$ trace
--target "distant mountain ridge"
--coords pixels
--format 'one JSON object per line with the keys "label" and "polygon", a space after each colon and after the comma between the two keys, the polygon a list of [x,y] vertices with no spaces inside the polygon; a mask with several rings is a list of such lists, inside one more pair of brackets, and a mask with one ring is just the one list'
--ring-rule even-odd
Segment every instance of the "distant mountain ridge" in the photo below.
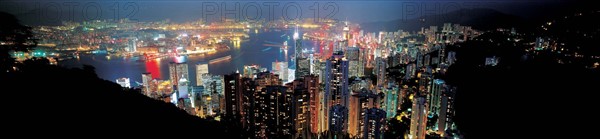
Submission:
{"label": "distant mountain ridge", "polygon": [[462,25],[471,26],[476,29],[485,30],[499,28],[497,27],[509,28],[514,27],[518,29],[521,29],[529,25],[524,19],[517,16],[505,14],[501,12],[492,9],[477,8],[473,9],[462,9],[442,14],[434,15],[422,16],[418,18],[410,19],[399,19],[388,21],[363,23],[361,26],[366,32],[391,31],[396,31],[400,29],[407,31],[419,31],[423,27],[436,26],[440,27],[445,23],[461,24]]}

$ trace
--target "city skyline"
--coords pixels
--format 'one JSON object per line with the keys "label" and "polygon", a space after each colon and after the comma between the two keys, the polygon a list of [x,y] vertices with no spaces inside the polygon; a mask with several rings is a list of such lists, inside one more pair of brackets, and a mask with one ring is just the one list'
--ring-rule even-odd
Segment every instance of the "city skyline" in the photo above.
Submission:
{"label": "city skyline", "polygon": [[[307,2],[291,1],[176,1],[169,3],[160,0],[120,1],[46,1],[0,2],[21,4],[14,7],[0,6],[0,61],[0,79],[7,79],[0,88],[6,88],[8,100],[9,119],[27,119],[11,126],[25,125],[28,131],[33,127],[82,130],[104,126],[113,128],[86,131],[112,134],[105,129],[134,129],[153,132],[157,129],[200,136],[231,138],[310,138],[419,139],[440,138],[451,139],[505,137],[542,137],[560,134],[574,135],[555,123],[576,127],[573,123],[585,123],[587,118],[560,112],[565,111],[586,111],[594,108],[592,97],[578,97],[594,90],[600,78],[600,49],[598,45],[600,9],[577,2],[555,1],[421,1],[311,1]],[[67,16],[47,17],[56,13],[42,10],[51,7],[63,10],[84,7],[81,13],[69,12]],[[249,14],[248,9],[260,10],[269,7],[267,13]],[[89,17],[91,7],[97,8],[96,17]],[[465,8],[463,4],[472,2],[482,5]],[[106,12],[106,6],[111,4],[116,13]],[[447,10],[453,4],[461,4],[457,9]],[[323,16],[323,11],[334,10],[333,14]],[[133,10],[133,14],[121,15],[123,11]],[[290,15],[290,8],[302,12]],[[277,5],[284,10],[273,10]],[[312,14],[317,18],[301,16]],[[547,121],[543,117],[556,118]],[[110,13],[115,17],[104,17]]]}

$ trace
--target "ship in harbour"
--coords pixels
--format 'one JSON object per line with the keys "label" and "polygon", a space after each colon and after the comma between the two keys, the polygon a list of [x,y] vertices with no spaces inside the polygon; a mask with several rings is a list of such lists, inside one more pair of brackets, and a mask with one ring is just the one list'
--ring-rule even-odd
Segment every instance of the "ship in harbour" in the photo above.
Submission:
{"label": "ship in harbour", "polygon": [[217,63],[225,61],[227,61],[231,60],[232,56],[231,58],[231,55],[229,55],[227,56],[218,58],[210,60],[209,62],[210,64]]}

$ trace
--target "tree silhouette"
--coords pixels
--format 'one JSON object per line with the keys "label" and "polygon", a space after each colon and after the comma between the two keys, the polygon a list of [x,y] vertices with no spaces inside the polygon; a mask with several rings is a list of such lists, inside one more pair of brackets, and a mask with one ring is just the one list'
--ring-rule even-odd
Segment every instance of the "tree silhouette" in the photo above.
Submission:
{"label": "tree silhouette", "polygon": [[4,71],[11,71],[15,69],[11,67],[13,67],[15,63],[15,59],[11,57],[9,52],[14,51],[29,51],[37,45],[37,41],[33,38],[33,34],[30,27],[20,24],[18,19],[13,15],[4,12],[0,12],[0,17],[3,21],[0,24],[0,71],[3,71],[2,73],[6,73]]}
{"label": "tree silhouette", "polygon": [[[531,47],[522,43],[513,44],[506,41],[510,36],[500,32],[490,32],[477,38],[481,40],[474,40],[460,44],[460,47],[456,49],[458,62],[449,67],[447,74],[447,83],[458,88],[456,94],[454,102],[455,114],[453,119],[461,133],[468,138],[489,138],[490,133],[502,138],[511,138],[507,133],[505,127],[510,127],[510,134],[526,135],[521,137],[555,136],[557,134],[530,134],[539,132],[548,133],[561,133],[566,134],[568,130],[576,130],[535,125],[543,125],[549,121],[540,117],[528,117],[533,115],[540,116],[553,115],[557,110],[561,110],[565,107],[569,107],[568,111],[585,111],[593,108],[596,97],[590,97],[590,90],[597,90],[597,85],[600,81],[600,74],[598,70],[590,69],[574,64],[560,64],[555,61],[556,56],[544,53],[522,60],[523,52],[515,51],[515,48],[526,48]],[[585,123],[584,119],[574,115],[565,115],[560,118],[571,119],[566,121],[556,120],[552,121],[553,124],[560,125],[555,127],[578,127],[573,123]],[[495,55],[503,60],[495,67],[483,66],[485,55]],[[492,45],[499,42],[501,45]]]}

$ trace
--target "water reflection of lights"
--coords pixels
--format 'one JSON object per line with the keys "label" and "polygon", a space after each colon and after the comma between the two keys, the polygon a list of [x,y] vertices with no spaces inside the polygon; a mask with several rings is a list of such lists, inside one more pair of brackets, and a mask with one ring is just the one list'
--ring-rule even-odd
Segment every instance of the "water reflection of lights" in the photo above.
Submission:
{"label": "water reflection of lights", "polygon": [[155,78],[159,78],[161,77],[160,66],[160,58],[156,58],[155,60],[147,60],[145,64],[146,71],[151,73],[152,77]]}
{"label": "water reflection of lights", "polygon": [[239,38],[238,39],[234,39],[232,42],[232,43],[235,49],[236,48],[240,48],[241,44],[240,46],[240,42],[241,42]]}

